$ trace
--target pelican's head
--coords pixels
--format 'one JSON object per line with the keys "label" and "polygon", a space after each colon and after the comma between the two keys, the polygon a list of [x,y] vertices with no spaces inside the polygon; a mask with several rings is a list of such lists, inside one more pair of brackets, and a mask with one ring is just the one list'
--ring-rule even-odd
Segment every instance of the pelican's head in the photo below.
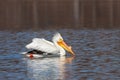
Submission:
{"label": "pelican's head", "polygon": [[53,37],[53,42],[55,43],[67,51],[73,55],[75,55],[75,54],[72,49],[72,47],[67,45],[64,41],[61,35],[59,34],[61,33],[56,33]]}

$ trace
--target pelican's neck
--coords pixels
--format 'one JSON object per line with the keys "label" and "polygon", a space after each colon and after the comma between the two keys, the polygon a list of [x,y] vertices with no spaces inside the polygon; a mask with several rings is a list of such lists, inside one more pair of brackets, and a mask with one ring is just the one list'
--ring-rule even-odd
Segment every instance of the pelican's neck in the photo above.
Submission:
{"label": "pelican's neck", "polygon": [[64,49],[60,46],[56,43],[58,42],[53,41],[53,42],[57,48],[58,50],[59,48],[60,54],[59,52],[60,56],[64,56],[66,53]]}

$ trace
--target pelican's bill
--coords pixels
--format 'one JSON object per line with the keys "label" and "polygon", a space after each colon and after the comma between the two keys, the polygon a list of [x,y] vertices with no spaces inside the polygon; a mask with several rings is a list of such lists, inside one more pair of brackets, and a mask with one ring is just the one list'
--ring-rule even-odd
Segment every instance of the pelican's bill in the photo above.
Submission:
{"label": "pelican's bill", "polygon": [[75,54],[72,49],[72,47],[67,45],[61,38],[57,43],[59,44],[57,45],[59,45],[67,51],[71,53],[72,55],[76,55]]}

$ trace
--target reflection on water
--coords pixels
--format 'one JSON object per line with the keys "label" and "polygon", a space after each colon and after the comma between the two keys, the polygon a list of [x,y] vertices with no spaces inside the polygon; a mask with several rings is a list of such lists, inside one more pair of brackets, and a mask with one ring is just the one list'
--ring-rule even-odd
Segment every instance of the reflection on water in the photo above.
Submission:
{"label": "reflection on water", "polygon": [[51,40],[51,38],[56,31],[54,30],[36,31],[16,32],[4,31],[0,31],[0,76],[0,80],[120,80],[120,30],[115,29],[113,30],[70,30],[67,29],[63,30],[58,30],[62,35],[66,42],[72,46],[74,51],[76,54],[76,56],[71,58],[69,54],[67,54],[67,57],[58,57],[48,58],[32,59],[26,58],[22,55],[18,53],[26,51],[28,50],[25,47],[25,45],[31,42],[32,38],[39,37],[43,37],[47,39],[47,40]]}
{"label": "reflection on water", "polygon": [[34,80],[40,80],[38,79],[45,80],[55,80],[59,79],[64,80],[65,74],[65,67],[66,69],[65,64],[67,63],[71,63],[73,59],[73,57],[65,58],[67,57],[62,57],[58,58],[60,57],[56,57],[54,58],[49,58],[39,59],[35,59],[31,60],[27,59],[27,64],[28,74],[27,74],[29,78],[29,79]]}

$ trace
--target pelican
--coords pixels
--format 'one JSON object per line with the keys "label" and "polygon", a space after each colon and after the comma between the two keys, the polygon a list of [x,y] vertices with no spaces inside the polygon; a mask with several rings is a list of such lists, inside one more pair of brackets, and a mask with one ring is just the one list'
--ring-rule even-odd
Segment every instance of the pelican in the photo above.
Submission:
{"label": "pelican", "polygon": [[31,50],[33,50],[28,52],[27,51],[26,56],[31,58],[34,57],[34,58],[37,57],[35,58],[39,57],[52,56],[50,55],[55,56],[65,56],[66,55],[66,51],[67,51],[72,55],[74,56],[75,54],[72,49],[72,47],[67,45],[64,41],[60,33],[56,32],[58,33],[55,33],[52,39],[53,42],[51,42],[43,38],[33,38],[32,42],[27,45],[26,46],[27,49]]}

